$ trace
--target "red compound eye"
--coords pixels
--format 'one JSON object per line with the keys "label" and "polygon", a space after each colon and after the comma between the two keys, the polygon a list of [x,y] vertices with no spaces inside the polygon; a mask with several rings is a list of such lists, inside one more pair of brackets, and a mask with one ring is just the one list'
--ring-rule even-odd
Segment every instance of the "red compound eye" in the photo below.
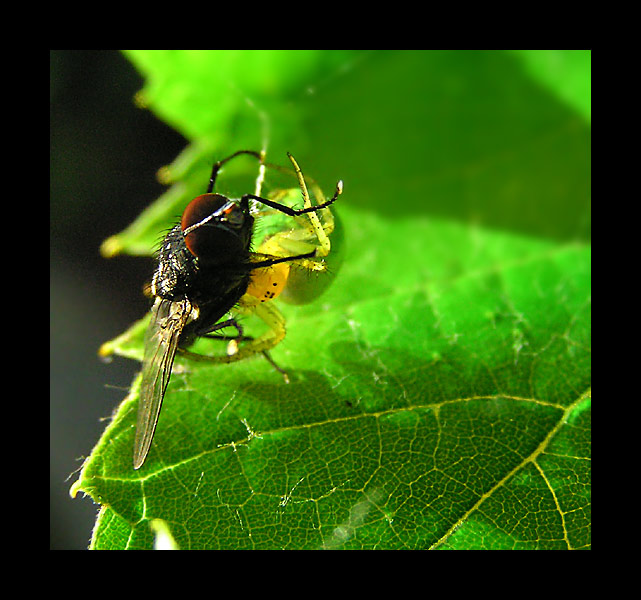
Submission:
{"label": "red compound eye", "polygon": [[189,250],[193,255],[206,262],[225,262],[229,259],[229,255],[239,251],[243,246],[243,240],[239,233],[245,222],[245,216],[239,206],[224,196],[212,193],[200,195],[192,200],[184,210],[181,220],[181,229],[185,237],[185,242]]}
{"label": "red compound eye", "polygon": [[188,204],[183,213],[181,220],[181,228],[183,232],[189,228],[201,222],[221,208],[228,202],[227,198],[219,194],[203,194],[195,198]]}

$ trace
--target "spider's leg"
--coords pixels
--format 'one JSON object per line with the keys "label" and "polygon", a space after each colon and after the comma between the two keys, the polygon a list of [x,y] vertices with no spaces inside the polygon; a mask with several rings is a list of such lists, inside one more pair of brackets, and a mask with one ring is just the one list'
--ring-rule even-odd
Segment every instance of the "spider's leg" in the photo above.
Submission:
{"label": "spider's leg", "polygon": [[247,342],[240,346],[236,343],[235,347],[231,344],[239,338],[231,339],[230,345],[234,351],[225,355],[214,356],[204,355],[180,348],[177,350],[181,355],[195,361],[201,362],[224,363],[236,362],[260,353],[264,354],[268,361],[282,374],[287,382],[289,381],[286,372],[275,364],[267,352],[285,338],[286,330],[285,319],[278,309],[271,302],[257,303],[254,297],[246,295],[241,299],[239,308],[241,312],[255,314],[268,325],[269,330],[257,338],[245,338],[241,341]]}

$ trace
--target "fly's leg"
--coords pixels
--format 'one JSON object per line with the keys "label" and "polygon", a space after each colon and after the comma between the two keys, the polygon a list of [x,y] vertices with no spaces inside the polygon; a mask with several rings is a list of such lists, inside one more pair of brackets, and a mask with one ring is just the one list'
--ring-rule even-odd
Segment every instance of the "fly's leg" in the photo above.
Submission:
{"label": "fly's leg", "polygon": [[[229,341],[233,342],[250,341],[254,339],[252,336],[244,336],[242,325],[233,317],[225,321],[214,324],[214,327],[205,332],[199,334],[200,337],[205,337],[209,339],[215,339]],[[214,334],[213,331],[218,331],[228,327],[233,327],[237,330],[237,335],[232,335]]]}
{"label": "fly's leg", "polygon": [[283,204],[252,194],[246,194],[241,199],[241,207],[244,208],[248,205],[249,200],[253,200],[290,216],[295,217],[305,214],[314,213],[326,208],[334,203],[343,190],[343,181],[338,181],[334,194],[329,200],[317,205],[311,205],[311,203],[303,174],[299,166],[292,155],[288,152],[288,156],[294,167],[299,183],[303,197],[304,205],[303,209],[295,209]]}
{"label": "fly's leg", "polygon": [[264,152],[259,152],[247,150],[240,150],[221,160],[214,163],[210,177],[210,181],[207,189],[207,193],[211,193],[215,185],[218,173],[224,164],[236,157],[244,154],[252,156],[258,159],[262,164],[264,160]]}
{"label": "fly's leg", "polygon": [[[342,180],[338,182],[332,198],[312,206],[304,175],[300,167],[294,157],[288,152],[287,154],[293,166],[303,198],[303,209],[294,209],[287,205],[253,194],[246,194],[241,199],[241,208],[247,209],[250,201],[257,202],[295,218],[307,215],[308,221],[303,227],[274,235],[268,247],[259,249],[262,253],[282,257],[294,254],[310,254],[315,250],[314,258],[324,258],[330,253],[331,247],[329,236],[333,230],[333,218],[330,211],[325,209],[334,203],[343,190]],[[240,155],[249,155],[257,159],[263,169],[266,165],[264,152],[240,150],[213,164],[207,194],[212,192],[220,169],[228,162]],[[324,271],[326,267],[322,261],[301,258],[296,265],[311,271]],[[314,193],[317,199],[323,199],[323,195],[319,187],[313,182]],[[268,165],[272,168],[285,169],[274,165]],[[319,214],[323,215],[322,223]],[[257,192],[260,187],[257,183]]]}
{"label": "fly's leg", "polygon": [[[241,299],[239,310],[246,313],[256,314],[270,328],[265,333],[258,337],[253,338],[241,335],[230,338],[226,355],[215,356],[203,355],[183,349],[179,349],[179,353],[188,359],[200,362],[207,362],[221,364],[239,361],[257,354],[263,354],[270,364],[283,375],[285,381],[290,382],[287,373],[274,362],[268,351],[274,347],[285,337],[286,331],[285,319],[277,308],[271,303],[257,303],[255,298],[247,295]],[[225,324],[230,325],[229,321],[234,321],[238,331],[236,319],[231,319]],[[240,340],[243,344],[239,345]]]}

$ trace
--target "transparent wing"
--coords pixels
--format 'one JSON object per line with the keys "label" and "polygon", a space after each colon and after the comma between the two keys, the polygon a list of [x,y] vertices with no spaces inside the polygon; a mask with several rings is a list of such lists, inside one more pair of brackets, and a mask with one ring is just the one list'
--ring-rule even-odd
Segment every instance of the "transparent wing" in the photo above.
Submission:
{"label": "transparent wing", "polygon": [[146,333],[140,397],[139,401],[133,459],[134,469],[140,468],[147,457],[152,441],[166,389],[168,385],[180,335],[191,313],[191,304],[187,299],[172,301],[158,298],[151,311],[151,320]]}

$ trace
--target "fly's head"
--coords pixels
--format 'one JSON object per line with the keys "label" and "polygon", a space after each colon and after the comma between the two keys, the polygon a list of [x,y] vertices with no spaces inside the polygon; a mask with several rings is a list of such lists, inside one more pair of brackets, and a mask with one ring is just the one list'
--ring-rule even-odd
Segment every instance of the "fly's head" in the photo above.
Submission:
{"label": "fly's head", "polygon": [[251,241],[253,222],[253,217],[249,215],[248,207],[242,206],[220,194],[208,193],[195,197],[184,210],[180,225],[187,249],[201,263],[209,266],[233,263],[246,260],[248,254]]}

